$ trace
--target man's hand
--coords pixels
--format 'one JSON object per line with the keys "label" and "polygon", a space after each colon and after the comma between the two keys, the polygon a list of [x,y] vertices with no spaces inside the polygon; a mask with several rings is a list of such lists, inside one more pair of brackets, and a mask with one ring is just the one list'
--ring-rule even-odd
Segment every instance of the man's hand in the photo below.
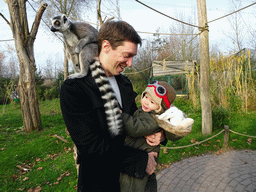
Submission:
{"label": "man's hand", "polygon": [[151,146],[156,146],[160,144],[165,138],[164,132],[163,130],[161,131],[148,136],[145,136],[146,140],[147,143]]}
{"label": "man's hand", "polygon": [[149,154],[148,152],[148,163],[146,169],[146,173],[149,175],[153,174],[156,168],[157,164],[155,160],[156,157],[157,159],[158,153],[154,152],[150,152]]}

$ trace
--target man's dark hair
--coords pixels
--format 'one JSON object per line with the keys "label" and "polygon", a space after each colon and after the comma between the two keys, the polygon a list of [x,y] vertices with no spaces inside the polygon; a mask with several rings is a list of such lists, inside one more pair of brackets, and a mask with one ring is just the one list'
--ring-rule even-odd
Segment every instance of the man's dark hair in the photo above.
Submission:
{"label": "man's dark hair", "polygon": [[102,46],[102,42],[105,40],[109,41],[109,42],[114,50],[119,46],[123,44],[124,41],[128,41],[137,44],[142,44],[140,36],[138,34],[133,27],[126,22],[124,21],[108,21],[102,25],[99,31],[98,36],[98,41],[99,53],[100,53]]}

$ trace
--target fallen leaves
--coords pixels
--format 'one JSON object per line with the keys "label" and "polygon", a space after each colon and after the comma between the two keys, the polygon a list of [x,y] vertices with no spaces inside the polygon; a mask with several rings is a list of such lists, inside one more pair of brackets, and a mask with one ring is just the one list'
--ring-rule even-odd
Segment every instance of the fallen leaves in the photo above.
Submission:
{"label": "fallen leaves", "polygon": [[36,170],[38,171],[43,169],[43,167],[40,167]]}
{"label": "fallen leaves", "polygon": [[167,148],[163,148],[163,153],[165,154],[169,153],[167,151]]}
{"label": "fallen leaves", "polygon": [[[72,174],[68,172],[70,171],[66,171],[66,172],[60,175],[60,177],[58,177],[56,182],[52,183],[48,182],[46,182],[42,185],[48,185],[50,186],[59,184],[61,180],[62,180],[66,177],[70,176]],[[39,186],[35,187],[31,187],[27,192],[40,192],[42,189],[40,184]],[[23,188],[16,189],[19,191],[23,191],[27,189],[24,188]],[[21,180],[25,181],[29,180],[29,177],[26,177]],[[41,170],[44,168],[40,167],[36,170],[39,171],[37,170]],[[15,175],[11,176],[15,179],[17,176]]]}
{"label": "fallen leaves", "polygon": [[199,143],[195,140],[197,139],[195,138],[189,141],[192,143]]}
{"label": "fallen leaves", "polygon": [[220,155],[224,152],[222,150],[218,150],[215,154],[216,155]]}
{"label": "fallen leaves", "polygon": [[56,153],[50,154],[47,156],[51,159],[54,159],[58,157],[61,153],[61,152],[58,154],[54,154]]}
{"label": "fallen leaves", "polygon": [[71,151],[71,148],[64,147],[65,152],[68,153]]}
{"label": "fallen leaves", "polygon": [[41,190],[41,186],[37,186],[36,188],[31,188],[26,192],[40,192]]}
{"label": "fallen leaves", "polygon": [[11,175],[11,176],[13,180],[14,183],[15,179],[19,176],[15,175]]}
{"label": "fallen leaves", "polygon": [[29,180],[29,177],[26,177],[22,180],[25,181]]}
{"label": "fallen leaves", "polygon": [[8,148],[3,147],[2,149],[1,147],[1,151],[3,151],[7,149]]}
{"label": "fallen leaves", "polygon": [[252,141],[252,139],[250,138],[247,139],[247,144],[251,145]]}

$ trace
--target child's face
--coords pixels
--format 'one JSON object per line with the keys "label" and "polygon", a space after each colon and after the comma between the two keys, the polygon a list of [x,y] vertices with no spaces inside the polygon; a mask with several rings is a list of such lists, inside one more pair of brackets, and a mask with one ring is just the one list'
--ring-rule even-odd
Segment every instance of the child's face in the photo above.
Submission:
{"label": "child's face", "polygon": [[160,108],[159,104],[156,103],[148,93],[145,93],[144,97],[141,100],[142,110],[146,112],[150,112],[156,110],[158,110]]}

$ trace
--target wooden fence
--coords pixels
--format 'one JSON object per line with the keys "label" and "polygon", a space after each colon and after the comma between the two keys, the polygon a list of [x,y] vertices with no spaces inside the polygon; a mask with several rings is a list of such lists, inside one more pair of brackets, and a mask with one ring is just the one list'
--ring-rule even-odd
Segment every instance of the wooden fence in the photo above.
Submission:
{"label": "wooden fence", "polygon": [[152,65],[153,67],[153,77],[156,77],[170,75],[170,76],[174,75],[185,74],[190,71],[192,71],[190,70],[196,66],[196,61],[153,61]]}

